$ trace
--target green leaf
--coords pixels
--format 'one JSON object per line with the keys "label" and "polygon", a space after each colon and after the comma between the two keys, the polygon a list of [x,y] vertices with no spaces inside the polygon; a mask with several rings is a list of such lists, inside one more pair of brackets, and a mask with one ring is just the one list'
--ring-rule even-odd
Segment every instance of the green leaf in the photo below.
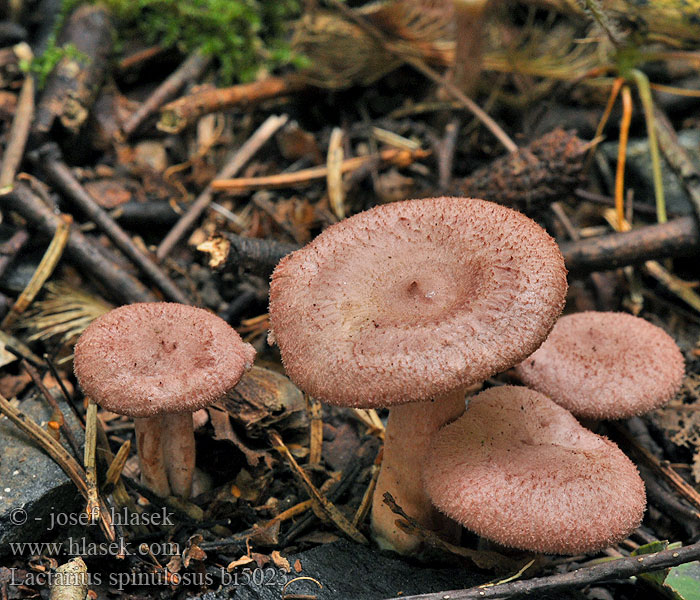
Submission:
{"label": "green leaf", "polygon": [[[650,584],[672,600],[700,600],[700,561],[695,561],[670,568],[646,573],[639,576],[643,581]],[[682,547],[680,542],[669,543],[668,541],[659,541],[641,546],[632,553],[633,556],[658,552],[667,549],[672,549]]]}
{"label": "green leaf", "polygon": [[[667,549],[669,545],[669,541],[657,541],[641,546],[632,552],[633,557],[644,554],[652,554]],[[664,569],[641,574],[640,577],[649,582],[658,586],[662,586],[670,570]]]}
{"label": "green leaf", "polygon": [[671,568],[664,583],[664,588],[668,589],[674,596],[680,600],[700,600],[700,561],[695,561]]}

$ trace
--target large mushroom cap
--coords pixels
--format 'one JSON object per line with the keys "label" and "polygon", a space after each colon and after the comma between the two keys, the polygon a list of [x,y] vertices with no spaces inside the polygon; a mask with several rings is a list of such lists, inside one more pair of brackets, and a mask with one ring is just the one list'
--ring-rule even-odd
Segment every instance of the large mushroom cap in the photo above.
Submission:
{"label": "large mushroom cap", "polygon": [[625,313],[603,312],[583,312],[562,317],[555,325],[548,338],[536,352],[517,367],[518,374],[528,386],[543,393],[577,416],[589,419],[618,419],[640,414],[659,407],[671,400],[680,388],[684,374],[684,359],[674,340],[661,329],[644,320]]}
{"label": "large mushroom cap", "polygon": [[251,367],[255,354],[253,347],[243,342],[237,332],[222,319],[203,309],[175,303],[137,303],[117,308],[95,320],[80,337],[75,347],[74,372],[85,394],[107,410],[134,417],[147,417],[159,414],[194,411],[209,405],[219,399],[235,386],[245,371]]}
{"label": "large mushroom cap", "polygon": [[614,443],[583,428],[570,413],[538,392],[523,387],[503,386],[485,391],[470,400],[469,408],[463,416],[437,433],[424,463],[424,481],[426,490],[435,506],[447,515],[480,535],[504,545],[536,552],[570,554],[599,550],[623,539],[640,524],[645,505],[644,486],[634,465]]}
{"label": "large mushroom cap", "polygon": [[553,239],[532,220],[515,211],[487,201],[461,198],[434,198],[381,205],[333,225],[305,247],[283,259],[273,273],[270,291],[271,327],[288,374],[296,384],[310,394],[331,403],[358,407],[386,406],[434,398],[461,386],[471,385],[508,368],[532,353],[542,343],[563,307],[566,289],[566,272],[561,254]]}

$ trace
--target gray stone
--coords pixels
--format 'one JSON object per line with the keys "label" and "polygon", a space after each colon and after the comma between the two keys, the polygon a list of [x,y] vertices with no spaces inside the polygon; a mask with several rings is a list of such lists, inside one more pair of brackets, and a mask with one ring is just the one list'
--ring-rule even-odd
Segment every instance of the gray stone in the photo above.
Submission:
{"label": "gray stone", "polygon": [[[10,421],[4,418],[0,422],[0,555],[11,553],[10,542],[35,542],[51,535],[51,515],[59,513],[74,513],[81,510],[84,503],[75,486],[59,466]],[[21,411],[43,427],[51,416],[51,411],[42,398],[24,400],[20,405]],[[68,406],[60,403],[62,410],[73,431],[83,433]]]}
{"label": "gray stone", "polygon": [[[343,540],[323,545],[287,558],[292,566],[298,560],[302,568],[301,572],[286,573],[269,568],[257,570],[263,585],[253,583],[250,577],[239,576],[237,585],[228,585],[215,592],[209,592],[195,597],[201,600],[279,600],[283,596],[307,595],[318,600],[381,600],[392,597],[465,588],[482,584],[492,579],[492,575],[482,572],[476,572],[465,567],[435,568],[426,567],[378,550]],[[555,597],[559,600],[583,599],[577,592],[555,596],[541,595],[540,600]],[[282,595],[284,583],[296,577],[310,577],[322,584],[322,589],[311,580],[301,580],[291,583]]]}
{"label": "gray stone", "polygon": [[[652,165],[649,150],[648,140],[644,139],[629,139],[627,151],[625,185],[634,189],[634,202],[655,205],[655,199],[653,185]],[[685,215],[693,213],[692,204],[681,182],[665,160],[662,153],[661,163],[662,167],[662,178],[667,211]],[[689,151],[690,156],[700,166],[700,130],[685,130],[679,133],[679,141],[682,146]],[[608,142],[601,145],[601,150],[613,169],[613,174],[617,160],[618,142]]]}

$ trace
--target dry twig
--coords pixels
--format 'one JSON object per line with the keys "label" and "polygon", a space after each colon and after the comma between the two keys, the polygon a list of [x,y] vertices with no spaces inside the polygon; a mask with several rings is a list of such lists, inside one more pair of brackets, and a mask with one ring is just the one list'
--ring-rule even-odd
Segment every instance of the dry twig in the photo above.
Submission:
{"label": "dry twig", "polygon": [[[13,422],[20,429],[39,445],[64,471],[70,478],[76,486],[81,495],[88,500],[88,491],[85,472],[78,462],[68,453],[64,447],[31,419],[12,406],[7,399],[0,395],[0,412]],[[110,520],[110,515],[100,498],[100,526],[107,539],[111,542],[115,541],[116,536]]]}
{"label": "dry twig", "polygon": [[513,597],[526,594],[539,595],[549,592],[558,592],[563,590],[580,589],[589,585],[615,579],[622,579],[675,566],[700,559],[700,542],[683,548],[666,550],[657,553],[626,557],[608,561],[588,567],[581,568],[565,573],[493,585],[488,584],[467,589],[446,591],[435,593],[395,597],[387,600],[475,600]]}
{"label": "dry twig", "polygon": [[147,256],[143,252],[109,215],[105,210],[101,208],[88,192],[76,179],[69,168],[60,158],[60,151],[57,145],[53,143],[48,143],[33,156],[33,161],[48,177],[52,184],[56,186],[64,195],[93,221],[107,236],[122,253],[126,256],[162,291],[169,300],[185,304],[190,304],[190,300],[172,281],[166,273]]}
{"label": "dry twig", "polygon": [[270,99],[296,92],[307,86],[296,79],[270,77],[260,81],[232,86],[228,88],[203,90],[181,98],[165,105],[161,110],[160,120],[157,126],[160,130],[170,133],[177,133],[200,117],[210,113],[229,109],[239,105],[249,106]]}
{"label": "dry twig", "polygon": [[69,239],[72,219],[69,215],[61,215],[57,221],[53,238],[25,289],[20,294],[0,325],[4,329],[11,327],[30,305],[54,270],[62,256]]}
{"label": "dry twig", "polygon": [[[11,186],[22,160],[34,113],[34,104],[35,84],[33,75],[27,74],[20,92],[15,113],[9,135],[8,140],[2,159],[2,165],[0,169],[0,192]],[[31,51],[25,43],[17,46],[27,48],[20,51],[27,53],[26,59],[31,59],[32,55]]]}
{"label": "dry twig", "polygon": [[310,428],[309,443],[309,448],[308,465],[319,465],[321,461],[323,445],[323,429],[322,406],[320,401],[308,395],[305,395]]}
{"label": "dry twig", "polygon": [[97,420],[97,406],[93,401],[89,401],[87,409],[86,420],[84,457],[87,491],[87,503],[86,512],[93,518],[98,518],[100,510],[100,502],[97,481],[96,460]]}
{"label": "dry twig", "polygon": [[197,80],[204,72],[211,62],[211,56],[203,53],[200,49],[190,55],[176,70],[159,85],[156,89],[126,121],[122,128],[122,133],[125,139],[129,138],[163,103],[173,96],[189,81]]}
{"label": "dry twig", "polygon": [[[97,281],[114,297],[125,303],[142,302],[151,302],[156,300],[155,296],[139,281],[110,260],[106,258],[100,247],[74,227],[71,231],[65,252],[66,257],[82,271]],[[30,225],[46,235],[54,236],[63,221],[32,191],[28,185],[22,182],[16,185],[10,192],[0,195],[0,209],[18,212]]]}
{"label": "dry twig", "polygon": [[[267,189],[291,187],[311,183],[315,180],[327,178],[329,174],[328,166],[319,166],[288,173],[283,173],[267,176],[230,179],[217,179],[212,182],[212,189],[219,191],[245,191],[259,189]],[[348,158],[341,162],[339,168],[341,174],[353,171],[374,162],[393,164],[401,166],[405,166],[429,156],[431,152],[421,149],[411,150],[390,148],[382,151],[376,155],[363,156]]]}
{"label": "dry twig", "polygon": [[344,533],[351,539],[362,544],[368,544],[367,540],[347,518],[339,511],[335,505],[322,494],[313,484],[304,471],[298,464],[287,447],[284,444],[278,433],[272,432],[270,436],[271,441],[277,451],[284,457],[291,469],[295,477],[307,492],[314,502],[316,507],[333,523]]}
{"label": "dry twig", "polygon": [[[214,179],[223,179],[233,177],[288,120],[286,115],[279,116],[273,115],[268,117],[265,121],[247,141],[236,151]],[[191,229],[204,211],[211,204],[213,197],[213,189],[210,184],[201,193],[187,211],[165,237],[158,247],[156,255],[158,260],[162,261],[187,232]]]}

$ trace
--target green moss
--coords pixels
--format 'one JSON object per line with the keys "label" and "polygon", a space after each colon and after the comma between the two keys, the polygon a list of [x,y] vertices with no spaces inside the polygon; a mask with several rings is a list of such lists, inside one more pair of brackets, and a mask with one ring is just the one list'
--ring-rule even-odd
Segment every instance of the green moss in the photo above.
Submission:
{"label": "green moss", "polygon": [[55,39],[51,38],[44,54],[33,58],[31,61],[21,60],[19,65],[22,70],[26,72],[30,72],[35,76],[38,88],[42,90],[48,77],[61,59],[65,56],[84,62],[88,61],[89,57],[79,51],[73,44],[67,44],[63,46],[56,45]]}
{"label": "green moss", "polygon": [[134,32],[149,43],[155,43],[168,47],[176,46],[185,54],[199,48],[218,59],[220,67],[220,84],[251,80],[261,67],[272,69],[296,60],[285,41],[286,24],[300,13],[300,0],[190,0],[186,3],[179,0],[106,0],[106,3],[120,22],[120,32]]}
{"label": "green moss", "polygon": [[[300,0],[178,0],[102,0],[116,18],[119,45],[127,47],[134,38],[166,47],[178,47],[185,55],[198,48],[215,57],[220,65],[220,84],[252,80],[260,68],[273,69],[286,64],[303,65],[305,60],[292,52],[286,41],[287,24],[300,14]],[[36,74],[41,86],[58,61],[71,49],[57,46],[54,38],[43,55],[35,58],[27,67]],[[62,9],[56,25],[57,32],[69,13],[85,0],[63,0]]]}

